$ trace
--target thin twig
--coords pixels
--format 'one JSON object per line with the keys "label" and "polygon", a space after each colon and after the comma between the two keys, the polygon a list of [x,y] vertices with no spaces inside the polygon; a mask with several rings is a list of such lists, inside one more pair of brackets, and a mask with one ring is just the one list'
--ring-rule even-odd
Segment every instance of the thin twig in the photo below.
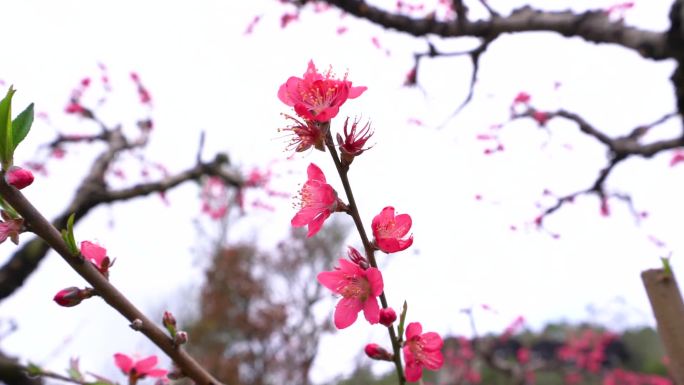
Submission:
{"label": "thin twig", "polygon": [[[341,163],[331,135],[330,130],[327,130],[326,141],[326,145],[330,153],[339,175],[348,200],[349,211],[348,212],[355,224],[362,241],[369,262],[372,267],[378,268],[374,254],[375,248],[369,240],[364,228],[348,177],[348,167],[344,167]],[[393,360],[400,385],[404,385],[406,380],[404,376],[402,363],[400,354],[401,350],[399,339],[393,325],[387,327],[393,349]],[[383,308],[388,308],[388,303],[384,291],[380,295],[380,300]]]}

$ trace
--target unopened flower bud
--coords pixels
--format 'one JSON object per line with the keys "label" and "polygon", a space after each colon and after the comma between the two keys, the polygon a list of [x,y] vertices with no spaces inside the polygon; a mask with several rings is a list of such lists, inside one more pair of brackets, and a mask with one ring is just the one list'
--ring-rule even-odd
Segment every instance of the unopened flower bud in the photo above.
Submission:
{"label": "unopened flower bud", "polygon": [[129,326],[134,330],[139,331],[142,329],[143,325],[143,321],[139,319],[134,319]]}
{"label": "unopened flower bud", "polygon": [[176,320],[172,313],[168,311],[163,312],[163,317],[162,321],[163,325],[168,331],[171,336],[175,336],[176,332],[176,324],[177,326]]}
{"label": "unopened flower bud", "polygon": [[340,151],[342,163],[347,166],[350,165],[355,157],[360,155],[365,151],[369,149],[369,147],[364,147],[369,138],[373,135],[373,131],[370,126],[370,122],[368,122],[358,131],[356,130],[360,120],[354,120],[349,131],[348,128],[348,124],[349,118],[346,118],[344,125],[344,137],[338,133],[336,137]]}
{"label": "unopened flower bud", "polygon": [[368,269],[369,265],[369,264],[366,258],[362,256],[360,252],[354,248],[350,246],[348,248],[348,258],[353,262],[363,269]]}
{"label": "unopened flower bud", "polygon": [[175,346],[179,346],[185,344],[188,340],[188,336],[187,332],[183,331],[178,331],[175,335],[173,339],[173,342]]}
{"label": "unopened flower bud", "polygon": [[80,289],[77,287],[69,287],[59,291],[54,297],[53,300],[59,305],[65,307],[72,307],[77,305],[81,303],[85,299],[92,297],[94,293],[93,289],[88,288],[84,289]]}
{"label": "unopened flower bud", "polygon": [[380,309],[379,318],[379,323],[387,327],[391,326],[393,322],[397,319],[397,317],[396,312],[391,308],[390,307],[386,308]]}
{"label": "unopened flower bud", "polygon": [[372,359],[376,360],[393,361],[393,354],[389,352],[385,349],[374,343],[370,343],[365,346],[364,350],[367,356]]}
{"label": "unopened flower bud", "polygon": [[34,181],[34,177],[31,171],[16,166],[12,166],[5,172],[5,181],[10,185],[18,189],[22,189],[30,185]]}

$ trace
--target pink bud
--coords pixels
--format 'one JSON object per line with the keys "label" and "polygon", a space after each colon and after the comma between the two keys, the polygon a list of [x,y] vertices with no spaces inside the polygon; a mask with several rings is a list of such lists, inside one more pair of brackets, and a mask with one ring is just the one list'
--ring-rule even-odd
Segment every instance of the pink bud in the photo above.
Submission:
{"label": "pink bud", "polygon": [[364,350],[367,356],[372,359],[377,360],[392,361],[393,355],[385,349],[374,343],[370,343],[365,346]]}
{"label": "pink bud", "polygon": [[87,289],[80,289],[77,287],[69,287],[59,291],[54,297],[53,300],[59,305],[65,307],[72,307],[77,305],[81,303],[83,299],[91,298],[93,294],[93,289],[85,288]]}
{"label": "pink bud", "polygon": [[368,262],[366,258],[362,256],[360,252],[354,248],[350,246],[348,246],[348,258],[353,262],[363,269],[367,269],[370,267]]}
{"label": "pink bud", "polygon": [[171,330],[171,329],[175,330],[176,326],[176,320],[172,313],[168,311],[163,312],[163,317],[162,322],[165,328]]}
{"label": "pink bud", "polygon": [[550,117],[547,112],[538,111],[534,111],[532,114],[532,118],[541,126],[545,126],[547,121],[551,118]]}
{"label": "pink bud", "polygon": [[9,184],[18,189],[22,189],[30,185],[34,181],[34,177],[31,171],[16,166],[12,166],[5,172],[5,181]]}
{"label": "pink bud", "polygon": [[392,324],[397,318],[396,312],[391,308],[382,308],[384,309],[380,309],[379,318],[379,322],[383,325],[388,327],[392,325]]}
{"label": "pink bud", "polygon": [[188,336],[187,332],[183,331],[178,331],[174,337],[173,340],[174,345],[177,346],[185,344],[188,340]]}

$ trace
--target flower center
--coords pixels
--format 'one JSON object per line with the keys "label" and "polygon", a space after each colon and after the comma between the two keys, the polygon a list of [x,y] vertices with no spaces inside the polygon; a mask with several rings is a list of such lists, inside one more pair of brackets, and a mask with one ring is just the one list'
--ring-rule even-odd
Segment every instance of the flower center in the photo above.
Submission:
{"label": "flower center", "polygon": [[381,238],[391,238],[392,233],[395,227],[396,227],[396,223],[394,218],[391,219],[379,225],[377,232],[378,234]]}
{"label": "flower center", "polygon": [[339,85],[331,81],[317,81],[309,88],[301,94],[302,99],[308,106],[312,115],[317,115],[327,108],[335,104],[334,100],[338,93]]}
{"label": "flower center", "polygon": [[416,340],[411,340],[407,342],[409,346],[410,351],[414,354],[415,361],[422,362],[424,361],[426,357],[426,353],[424,351],[422,342],[418,339],[414,339]]}
{"label": "flower center", "polygon": [[345,298],[351,298],[358,299],[364,301],[369,297],[370,293],[370,285],[367,279],[363,277],[349,276],[346,279],[346,285],[340,290],[340,294]]}

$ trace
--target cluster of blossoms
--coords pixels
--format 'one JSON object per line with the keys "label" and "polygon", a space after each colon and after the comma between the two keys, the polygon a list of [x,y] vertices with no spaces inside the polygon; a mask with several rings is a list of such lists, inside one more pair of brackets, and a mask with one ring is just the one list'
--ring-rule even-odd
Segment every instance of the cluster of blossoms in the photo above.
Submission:
{"label": "cluster of blossoms", "polygon": [[[410,233],[412,221],[408,214],[396,214],[394,207],[386,206],[371,221],[373,241],[366,240],[364,229],[359,228],[366,253],[366,257],[353,247],[348,248],[348,259],[341,258],[334,270],[318,273],[318,282],[341,297],[334,310],[334,325],[339,329],[347,328],[357,320],[361,311],[369,324],[380,324],[388,328],[393,352],[403,351],[405,369],[401,372],[402,362],[400,357],[374,343],[365,345],[365,353],[372,359],[394,362],[400,377],[412,382],[421,380],[423,368],[438,370],[443,364],[442,348],[443,340],[436,332],[423,333],[421,324],[417,322],[408,323],[403,336],[406,305],[401,315],[399,325],[395,328],[396,312],[387,305],[382,274],[376,263],[374,254],[377,249],[388,254],[403,251],[412,245],[414,236]],[[307,179],[299,193],[299,209],[292,219],[291,224],[296,227],[308,227],[307,237],[311,237],[320,231],[324,223],[333,213],[344,212],[352,216],[357,224],[361,223],[357,209],[351,196],[347,173],[353,159],[369,149],[367,143],[373,133],[369,123],[360,126],[360,120],[354,120],[350,125],[349,118],[345,119],[343,131],[336,135],[336,146],[330,131],[331,120],[338,115],[341,106],[349,99],[357,98],[366,91],[366,87],[356,87],[345,77],[341,79],[335,78],[330,72],[320,74],[311,60],[302,78],[292,76],[278,89],[278,98],[293,109],[297,117],[285,115],[291,125],[280,130],[290,133],[291,138],[288,148],[300,153],[311,148],[330,152],[344,185],[349,203],[342,202],[335,190],[328,182],[321,168],[312,162],[307,169]]]}
{"label": "cluster of blossoms", "polygon": [[[89,241],[82,241],[80,247],[80,254],[85,262],[90,262],[105,278],[109,278],[109,269],[114,262],[107,256],[107,252],[105,248]],[[95,290],[91,288],[87,288],[81,289],[77,287],[69,287],[59,291],[53,299],[58,305],[66,307],[72,307],[78,305],[85,299],[90,298],[96,294]]]}

